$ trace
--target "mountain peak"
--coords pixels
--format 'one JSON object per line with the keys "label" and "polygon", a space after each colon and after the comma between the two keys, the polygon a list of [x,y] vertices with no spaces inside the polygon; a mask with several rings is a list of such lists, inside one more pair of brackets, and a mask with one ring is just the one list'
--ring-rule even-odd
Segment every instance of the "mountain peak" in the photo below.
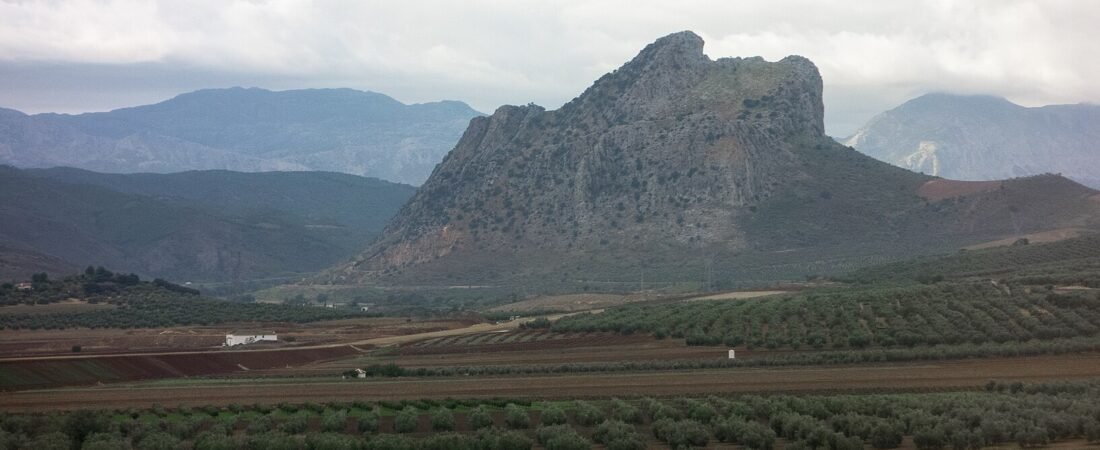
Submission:
{"label": "mountain peak", "polygon": [[645,47],[632,62],[648,62],[652,61],[661,62],[692,62],[708,60],[703,52],[704,42],[700,36],[690,31],[683,31],[662,37]]}

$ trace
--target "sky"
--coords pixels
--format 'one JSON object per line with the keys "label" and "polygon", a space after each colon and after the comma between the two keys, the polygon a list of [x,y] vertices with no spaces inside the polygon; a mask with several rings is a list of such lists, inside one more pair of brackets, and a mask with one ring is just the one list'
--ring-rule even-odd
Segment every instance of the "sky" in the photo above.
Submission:
{"label": "sky", "polygon": [[0,0],[0,106],[31,113],[100,111],[156,102],[196,89],[239,86],[275,89],[344,87],[381,92],[407,103],[461,99],[482,112],[491,112],[501,105],[534,103],[554,109],[577,95],[598,77],[626,62],[647,44],[666,34],[692,29],[706,41],[705,51],[711,58],[760,56],[773,61],[794,53],[814,60],[824,79],[827,133],[839,137],[848,135],[874,115],[927,92],[999,95],[1026,106],[1100,101],[1100,58],[1095,47],[1100,37],[1100,2],[1085,0],[979,0],[957,1],[854,0],[686,1],[506,0],[421,1],[231,0]]}

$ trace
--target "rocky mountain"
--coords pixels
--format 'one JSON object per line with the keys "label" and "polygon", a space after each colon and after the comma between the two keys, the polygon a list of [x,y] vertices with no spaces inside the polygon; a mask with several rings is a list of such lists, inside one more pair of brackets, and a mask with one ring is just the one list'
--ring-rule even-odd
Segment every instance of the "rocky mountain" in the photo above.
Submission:
{"label": "rocky mountain", "polygon": [[[1058,176],[1009,180],[992,188],[970,188],[890,166],[841,145],[823,135],[822,79],[812,61],[794,55],[772,63],[759,58],[707,58],[698,35],[685,31],[658,39],[620,68],[598,79],[589,89],[556,111],[534,106],[503,106],[488,117],[474,118],[463,137],[373,245],[348,264],[332,270],[317,281],[332,283],[366,282],[422,284],[521,283],[525,286],[556,285],[571,289],[683,282],[752,283],[841,271],[864,264],[1042,228],[1067,225],[1097,226],[1100,208],[1096,192]],[[936,198],[921,198],[921,188],[934,181]]]}
{"label": "rocky mountain", "polygon": [[416,189],[410,186],[344,174],[311,172],[244,173],[221,171],[188,172],[173,174],[102,174],[74,169],[22,170],[0,165],[0,272],[9,277],[43,271],[56,273],[90,265],[102,265],[147,276],[196,281],[222,281],[245,280],[312,272],[347,259],[370,242]]}
{"label": "rocky mountain", "polygon": [[1031,108],[1020,106],[998,97],[928,94],[909,101],[877,116],[853,135],[844,140],[845,144],[877,159],[918,172],[950,178],[968,180],[989,180],[1049,173],[1058,173],[1095,188],[1100,188],[1100,105],[1085,104],[1048,106]]}
{"label": "rocky mountain", "polygon": [[155,172],[159,173],[214,169],[241,171],[332,171],[374,177],[418,186],[454,144],[473,117],[481,115],[464,103],[452,101],[406,105],[382,94],[345,89],[321,89],[278,91],[233,88],[204,90],[181,95],[160,103],[105,112],[74,115],[48,114],[27,115],[10,109],[0,109],[0,163],[27,168],[66,166],[111,173]]}

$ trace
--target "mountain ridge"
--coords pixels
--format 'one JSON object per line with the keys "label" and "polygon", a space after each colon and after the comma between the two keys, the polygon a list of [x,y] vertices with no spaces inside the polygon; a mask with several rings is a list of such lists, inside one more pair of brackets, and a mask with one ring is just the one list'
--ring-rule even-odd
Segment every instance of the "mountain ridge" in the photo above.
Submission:
{"label": "mountain ridge", "polygon": [[371,241],[413,191],[413,187],[345,174],[301,172],[242,173],[219,171],[188,172],[173,174],[103,174],[74,169],[18,169],[0,165],[0,266],[4,273],[26,276],[33,271],[57,272],[68,268],[99,264],[145,275],[195,281],[230,281],[310,273],[340,261]]}
{"label": "mountain ridge", "polygon": [[102,172],[126,173],[221,169],[240,171],[335,171],[419,185],[454,142],[472,117],[482,115],[464,103],[452,100],[407,105],[381,93],[348,89],[310,89],[279,91],[238,87],[223,89],[206,89],[178,95],[162,102],[95,113],[71,114],[48,113],[29,115],[10,109],[0,115],[0,162],[26,168],[72,166]]}
{"label": "mountain ridge", "polygon": [[996,96],[934,93],[920,96],[878,115],[842,142],[880,160],[916,171],[957,179],[981,181],[1047,173],[1060,173],[1095,188],[1100,188],[1100,120],[1100,106],[1087,103],[1025,107]]}

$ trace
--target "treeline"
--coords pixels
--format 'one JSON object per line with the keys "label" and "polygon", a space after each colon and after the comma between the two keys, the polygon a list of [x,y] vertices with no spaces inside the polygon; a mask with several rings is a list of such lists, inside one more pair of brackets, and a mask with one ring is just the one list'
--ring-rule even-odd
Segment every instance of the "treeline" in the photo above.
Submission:
{"label": "treeline", "polygon": [[688,398],[547,402],[511,401],[507,399],[423,401],[336,404],[266,405],[139,410],[99,411],[41,414],[0,414],[0,448],[162,449],[191,448],[199,450],[245,448],[283,449],[528,450],[537,445],[550,450],[587,450],[597,444],[611,450],[643,450],[658,442],[670,448],[697,448],[721,441],[751,449],[773,449],[781,438],[786,449],[896,449],[908,435],[918,449],[976,449],[1012,443],[1027,448],[1068,440],[1100,441],[1100,381],[1031,385],[991,382],[980,392],[873,395],[755,396]]}
{"label": "treeline", "polygon": [[919,346],[1024,342],[1032,340],[1095,336],[1100,332],[1100,296],[1091,292],[1059,294],[1039,288],[988,282],[983,282],[854,289],[829,292],[809,292],[791,296],[738,301],[706,301],[652,305],[626,305],[608,309],[599,314],[583,314],[562,318],[553,324],[552,330],[564,332],[586,332],[651,333],[658,338],[672,337],[685,339],[688,345],[700,345],[778,349],[860,349],[872,347],[915,347]]}
{"label": "treeline", "polygon": [[45,304],[76,298],[92,303],[100,303],[116,306],[110,309],[52,313],[7,313],[0,307],[0,329],[125,328],[151,328],[190,325],[210,325],[229,322],[292,322],[299,323],[367,315],[356,310],[297,307],[273,304],[241,303],[221,301],[200,296],[197,290],[159,279],[145,283],[135,274],[117,274],[103,268],[89,268],[83,274],[59,280],[50,280],[43,274],[36,276],[31,289],[22,290],[6,285],[0,288],[0,305],[26,304]]}

